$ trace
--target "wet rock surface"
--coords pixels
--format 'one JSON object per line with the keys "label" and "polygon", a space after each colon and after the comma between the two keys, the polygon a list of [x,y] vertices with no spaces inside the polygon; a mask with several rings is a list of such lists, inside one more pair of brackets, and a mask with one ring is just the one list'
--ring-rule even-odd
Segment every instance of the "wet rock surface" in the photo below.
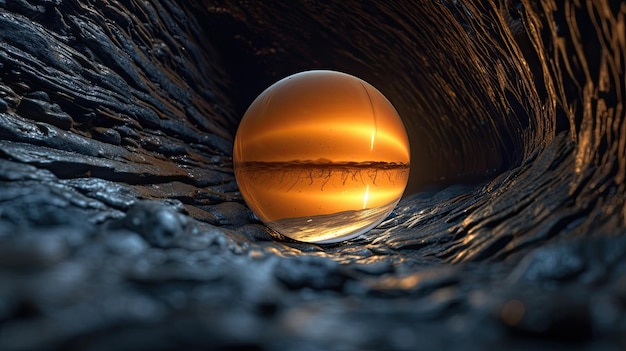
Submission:
{"label": "wet rock surface", "polygon": [[[626,254],[623,104],[624,41],[616,33],[623,29],[626,7],[620,2],[588,1],[586,7],[569,0],[562,3],[432,1],[415,8],[409,3],[348,7],[310,2],[276,6],[225,1],[183,4],[174,1],[0,1],[0,269],[0,350],[172,350],[239,349],[274,350],[557,349],[620,350],[626,348]],[[289,241],[267,230],[241,201],[233,175],[230,155],[232,137],[248,96],[282,71],[321,67],[340,69],[350,67],[390,93],[399,109],[437,117],[447,114],[426,100],[452,99],[447,121],[425,116],[427,154],[439,148],[449,168],[433,162],[433,174],[420,174],[420,182],[436,175],[446,179],[406,196],[386,221],[365,235],[345,243],[320,246]],[[435,68],[407,74],[430,55]],[[409,134],[425,136],[418,120],[410,119]],[[437,89],[417,88],[421,78]],[[568,34],[581,26],[583,39]],[[439,39],[413,35],[423,30]],[[300,20],[301,31],[293,31],[293,20]],[[327,50],[311,45],[323,39]],[[463,59],[467,64],[444,68]],[[495,69],[485,74],[485,61]]]}

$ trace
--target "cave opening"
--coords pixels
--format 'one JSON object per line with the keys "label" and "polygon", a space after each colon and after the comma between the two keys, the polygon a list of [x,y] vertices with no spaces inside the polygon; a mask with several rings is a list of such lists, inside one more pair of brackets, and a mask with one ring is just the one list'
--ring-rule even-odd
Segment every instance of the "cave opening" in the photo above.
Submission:
{"label": "cave opening", "polygon": [[[272,83],[295,72],[312,69],[334,69],[358,76],[380,89],[392,102],[405,122],[410,138],[412,157],[411,177],[406,196],[419,191],[441,189],[456,184],[480,184],[519,164],[534,146],[526,144],[541,142],[528,139],[528,134],[536,134],[538,116],[541,100],[531,80],[517,86],[507,82],[522,78],[519,63],[488,48],[508,41],[516,46],[512,25],[504,28],[508,32],[496,38],[491,30],[480,35],[470,27],[483,25],[456,8],[439,3],[426,4],[420,13],[403,12],[402,6],[347,4],[278,3],[268,8],[258,4],[242,5],[226,2],[220,6],[206,6],[213,17],[204,24],[210,41],[219,47],[232,78],[237,113],[241,116],[255,97]],[[509,19],[503,14],[496,14],[490,21],[499,21],[505,25]],[[492,86],[496,83],[509,85],[494,93]],[[333,17],[337,12],[345,15],[341,21]],[[440,23],[433,23],[433,18],[446,19]],[[517,47],[507,54],[520,53]],[[290,12],[289,18],[280,14]],[[473,8],[478,13],[485,9]],[[539,70],[537,66],[526,70]]]}

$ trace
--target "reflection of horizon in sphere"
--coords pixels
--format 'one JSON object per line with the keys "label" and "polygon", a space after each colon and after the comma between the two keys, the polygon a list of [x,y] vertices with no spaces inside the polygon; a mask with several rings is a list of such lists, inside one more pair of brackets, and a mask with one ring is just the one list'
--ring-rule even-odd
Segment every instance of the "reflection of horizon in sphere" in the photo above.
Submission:
{"label": "reflection of horizon in sphere", "polygon": [[402,122],[390,102],[375,88],[358,78],[343,73],[331,71],[307,71],[282,79],[264,91],[251,105],[242,119],[235,139],[234,156],[235,175],[244,200],[263,222],[280,233],[293,239],[312,242],[332,242],[348,239],[370,229],[384,219],[399,200],[406,186],[410,159],[408,139]]}

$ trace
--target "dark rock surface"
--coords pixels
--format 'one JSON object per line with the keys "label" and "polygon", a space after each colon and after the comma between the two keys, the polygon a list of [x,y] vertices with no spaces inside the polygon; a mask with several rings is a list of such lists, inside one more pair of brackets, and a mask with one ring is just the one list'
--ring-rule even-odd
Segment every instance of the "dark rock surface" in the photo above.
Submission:
{"label": "dark rock surface", "polygon": [[[270,2],[206,1],[190,3],[167,1],[0,0],[0,350],[191,350],[224,349],[283,350],[547,349],[626,350],[626,137],[625,120],[626,4],[621,1],[400,1],[385,3],[293,1]],[[368,234],[345,243],[321,246],[292,242],[269,232],[241,201],[232,171],[231,147],[238,120],[252,98],[273,81],[297,70],[327,67],[356,74],[381,89],[404,116],[414,150],[411,190],[387,220]]]}

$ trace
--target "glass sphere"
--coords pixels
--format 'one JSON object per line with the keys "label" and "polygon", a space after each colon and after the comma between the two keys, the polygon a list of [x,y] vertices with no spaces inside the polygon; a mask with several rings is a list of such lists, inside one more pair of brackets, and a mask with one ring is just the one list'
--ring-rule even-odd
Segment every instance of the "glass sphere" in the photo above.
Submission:
{"label": "glass sphere", "polygon": [[280,80],[265,90],[254,100],[242,119],[235,138],[233,158],[235,176],[244,201],[266,225],[284,236],[300,241],[316,243],[330,243],[349,239],[364,233],[378,225],[393,209],[403,194],[408,179],[410,157],[408,137],[402,122],[393,106],[376,88],[359,78],[340,72],[324,70],[316,70],[298,73]]}

